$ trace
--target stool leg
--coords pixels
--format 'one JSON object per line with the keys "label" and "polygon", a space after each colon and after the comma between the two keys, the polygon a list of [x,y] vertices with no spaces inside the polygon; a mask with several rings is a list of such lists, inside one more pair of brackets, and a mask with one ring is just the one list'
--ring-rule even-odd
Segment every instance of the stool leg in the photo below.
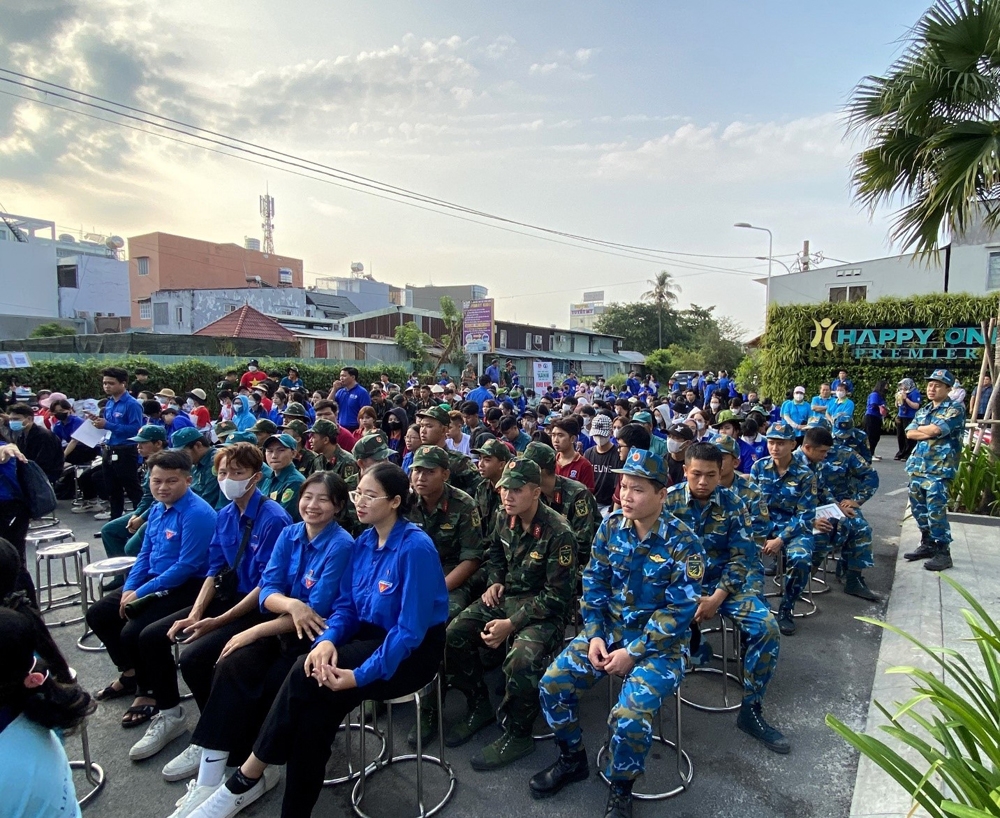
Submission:
{"label": "stool leg", "polygon": [[423,792],[423,777],[422,772],[423,754],[421,730],[421,720],[422,698],[419,690],[414,696],[417,723],[416,740],[416,763],[417,795],[419,814],[422,818],[426,814],[424,805]]}
{"label": "stool leg", "polygon": [[444,743],[442,690],[442,681],[443,676],[439,674],[436,688],[437,704],[438,733],[439,747],[439,757],[443,762],[444,758]]}
{"label": "stool leg", "polygon": [[[683,785],[684,780],[683,767],[682,744],[682,725],[681,700],[678,689],[674,694],[675,702],[676,732],[675,741],[675,749],[678,775]],[[662,719],[662,704],[661,706],[661,721]]]}

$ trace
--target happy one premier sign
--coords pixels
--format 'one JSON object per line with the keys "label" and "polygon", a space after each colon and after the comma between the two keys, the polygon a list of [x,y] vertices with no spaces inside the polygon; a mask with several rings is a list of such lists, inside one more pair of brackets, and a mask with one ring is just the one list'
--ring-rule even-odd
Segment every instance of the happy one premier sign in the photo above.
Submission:
{"label": "happy one premier sign", "polygon": [[[981,328],[968,326],[946,328],[844,328],[827,317],[820,320],[813,319],[814,327],[809,344],[811,348],[821,348],[831,352],[839,347],[848,347],[853,357],[859,359],[896,360],[970,360],[980,358],[985,337]],[[992,342],[996,342],[996,332],[994,331]]]}

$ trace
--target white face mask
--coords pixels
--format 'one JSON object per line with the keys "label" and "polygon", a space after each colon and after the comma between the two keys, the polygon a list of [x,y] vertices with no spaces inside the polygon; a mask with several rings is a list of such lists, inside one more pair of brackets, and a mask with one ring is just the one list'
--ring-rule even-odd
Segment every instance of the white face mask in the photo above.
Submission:
{"label": "white face mask", "polygon": [[218,481],[222,493],[228,500],[233,501],[243,496],[247,491],[248,486],[252,482],[253,477],[242,480],[234,480],[229,478],[225,478]]}
{"label": "white face mask", "polygon": [[257,371],[258,367],[251,365],[252,366],[248,366],[248,371],[253,372]]}
{"label": "white face mask", "polygon": [[847,395],[846,391],[842,391],[838,390],[836,394],[838,399],[843,399],[847,397]]}
{"label": "white face mask", "polygon": [[720,405],[721,404],[717,401],[712,401],[710,405],[713,410],[714,411],[719,409]]}
{"label": "white face mask", "polygon": [[793,395],[794,402],[799,403],[803,402],[805,398],[804,394],[798,393],[797,393]]}
{"label": "white face mask", "polygon": [[184,408],[189,412],[195,408],[193,400],[189,399],[185,403]]}
{"label": "white face mask", "polygon": [[684,442],[673,439],[667,439],[667,448],[669,453],[675,454],[681,451],[684,445]]}

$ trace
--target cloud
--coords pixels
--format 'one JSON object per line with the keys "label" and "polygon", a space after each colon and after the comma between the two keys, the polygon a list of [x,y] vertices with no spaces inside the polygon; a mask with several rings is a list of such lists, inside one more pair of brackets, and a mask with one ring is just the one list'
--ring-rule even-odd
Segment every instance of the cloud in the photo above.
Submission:
{"label": "cloud", "polygon": [[505,34],[497,37],[493,42],[486,46],[484,50],[487,57],[492,60],[499,60],[511,55],[515,49],[517,44],[515,38]]}
{"label": "cloud", "polygon": [[552,72],[559,68],[559,63],[555,62],[550,62],[546,63],[534,63],[530,66],[529,73],[534,74],[547,74]]}
{"label": "cloud", "polygon": [[596,52],[596,49],[590,48],[581,48],[576,50],[574,55],[575,61],[581,65],[585,65]]}

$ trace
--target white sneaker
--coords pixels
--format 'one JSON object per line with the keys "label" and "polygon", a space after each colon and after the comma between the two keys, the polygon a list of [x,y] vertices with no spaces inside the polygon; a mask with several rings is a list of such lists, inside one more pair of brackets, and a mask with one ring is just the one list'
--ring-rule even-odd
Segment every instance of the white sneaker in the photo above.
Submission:
{"label": "white sneaker", "polygon": [[265,788],[265,792],[269,792],[279,784],[282,778],[284,766],[270,766],[266,767],[263,776]]}
{"label": "white sneaker", "polygon": [[111,515],[110,511],[103,511],[94,515],[94,519],[99,521],[104,520],[111,520]]}
{"label": "white sneaker", "polygon": [[231,792],[224,783],[217,789],[198,807],[190,814],[190,818],[231,818],[258,799],[266,792],[265,778],[262,776],[252,788],[246,792],[238,795]]}
{"label": "white sneaker", "polygon": [[71,513],[77,514],[94,512],[100,510],[101,506],[100,501],[86,501],[78,505],[71,508]]}
{"label": "white sneaker", "polygon": [[190,743],[185,750],[165,765],[162,771],[163,778],[170,783],[190,778],[198,773],[202,748]]}
{"label": "white sneaker", "polygon": [[148,758],[158,753],[168,744],[186,731],[186,724],[182,707],[180,714],[172,717],[161,712],[156,714],[152,719],[143,737],[130,749],[129,754],[130,760],[137,761]]}
{"label": "white sneaker", "polygon": [[187,818],[215,792],[221,784],[217,786],[199,786],[196,778],[188,782],[186,794],[176,802],[177,809],[168,818]]}

